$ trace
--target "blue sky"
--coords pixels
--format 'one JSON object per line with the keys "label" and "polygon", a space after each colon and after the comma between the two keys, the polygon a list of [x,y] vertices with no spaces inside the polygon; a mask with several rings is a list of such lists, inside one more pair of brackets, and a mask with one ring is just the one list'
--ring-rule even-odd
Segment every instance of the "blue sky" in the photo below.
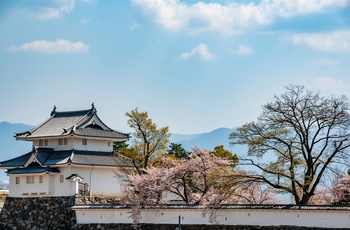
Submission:
{"label": "blue sky", "polygon": [[110,127],[130,133],[125,113],[137,107],[141,111],[148,111],[150,117],[160,126],[169,126],[172,133],[190,134],[209,131],[221,127],[232,128],[254,120],[261,114],[261,106],[286,90],[285,86],[291,84],[305,85],[310,90],[319,91],[324,95],[345,95],[350,97],[350,0],[246,0],[236,1],[226,0],[216,1],[136,0],[126,1],[98,0],[14,0],[0,2],[0,121],[36,125],[47,119],[54,105],[61,111],[87,109],[94,102],[100,116]]}

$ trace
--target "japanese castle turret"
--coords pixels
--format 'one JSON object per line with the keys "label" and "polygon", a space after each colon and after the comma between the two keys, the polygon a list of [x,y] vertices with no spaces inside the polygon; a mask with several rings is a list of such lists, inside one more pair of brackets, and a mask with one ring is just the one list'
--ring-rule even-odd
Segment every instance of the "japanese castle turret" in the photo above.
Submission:
{"label": "japanese castle turret", "polygon": [[0,162],[0,168],[6,169],[9,176],[9,197],[71,196],[77,194],[99,196],[115,196],[121,193],[122,179],[117,175],[132,166],[131,161],[127,158],[113,152],[113,143],[118,142],[126,142],[129,138],[129,134],[116,131],[108,127],[97,115],[96,109],[92,103],[91,109],[85,110],[58,112],[55,107],[47,120],[37,127],[25,132],[16,134],[15,139],[23,141],[31,141],[33,145],[32,150],[20,156],[6,161]]}

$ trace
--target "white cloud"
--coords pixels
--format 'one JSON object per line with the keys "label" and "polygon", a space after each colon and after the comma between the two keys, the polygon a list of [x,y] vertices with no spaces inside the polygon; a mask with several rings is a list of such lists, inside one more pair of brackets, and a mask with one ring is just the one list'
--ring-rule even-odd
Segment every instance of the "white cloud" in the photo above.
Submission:
{"label": "white cloud", "polygon": [[181,59],[187,59],[194,56],[199,56],[201,59],[206,60],[212,60],[216,58],[215,55],[214,55],[208,51],[208,48],[206,44],[202,43],[192,49],[191,51],[182,53],[180,56]]}
{"label": "white cloud", "polygon": [[251,47],[243,45],[239,45],[238,49],[235,52],[236,54],[241,55],[250,55],[254,53],[254,51]]}
{"label": "white cloud", "polygon": [[263,0],[256,4],[255,2],[243,3],[232,2],[227,4],[198,2],[194,4],[183,3],[178,0],[132,0],[132,4],[141,14],[146,15],[145,19],[150,20],[169,30],[178,30],[183,29],[195,33],[209,31],[219,32],[229,34],[233,34],[250,27],[269,24],[280,17],[292,17],[297,15],[324,11],[328,7],[344,7],[349,5],[349,0]]}
{"label": "white cloud", "polygon": [[98,1],[96,0],[80,0],[80,2],[87,4],[92,4]]}
{"label": "white cloud", "polygon": [[[74,9],[76,1],[77,0],[44,0],[46,1],[40,0],[32,0],[31,2],[32,4],[27,7],[32,15],[36,18],[40,20],[47,20],[60,18],[64,16],[66,14],[71,13]],[[80,0],[78,1],[84,4],[92,4],[96,2],[98,0]]]}
{"label": "white cloud", "polygon": [[87,24],[91,21],[90,20],[86,18],[84,19],[83,19],[79,22],[82,24]]}
{"label": "white cloud", "polygon": [[312,61],[311,64],[321,66],[325,66],[333,68],[337,68],[338,67],[340,63],[336,60],[332,59],[316,59]]}
{"label": "white cloud", "polygon": [[63,16],[63,15],[71,12],[74,8],[75,4],[75,0],[48,0],[40,3],[45,3],[34,9],[31,9],[32,14],[37,18],[41,20],[46,20],[59,18]]}
{"label": "white cloud", "polygon": [[51,54],[64,53],[85,53],[89,51],[89,46],[88,46],[81,42],[72,42],[68,40],[65,40],[61,39],[53,42],[44,40],[37,40],[17,46],[12,46],[8,47],[8,50],[14,52],[18,52],[22,51],[27,52],[32,52],[47,53]]}
{"label": "white cloud", "polygon": [[345,30],[341,31],[335,31],[326,33],[300,34],[294,35],[290,37],[290,40],[293,45],[305,45],[313,49],[314,49],[326,52],[330,52],[349,53],[350,51],[350,30]]}
{"label": "white cloud", "polygon": [[339,79],[334,78],[330,77],[317,77],[319,78],[315,78],[314,81],[320,88],[332,90],[350,90],[350,83],[345,82]]}

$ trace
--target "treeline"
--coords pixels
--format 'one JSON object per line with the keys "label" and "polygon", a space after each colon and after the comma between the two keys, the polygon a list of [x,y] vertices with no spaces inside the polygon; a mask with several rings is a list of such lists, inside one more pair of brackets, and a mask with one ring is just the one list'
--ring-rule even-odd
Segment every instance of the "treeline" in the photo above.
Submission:
{"label": "treeline", "polygon": [[[350,197],[350,178],[347,172],[350,141],[350,120],[348,99],[344,96],[323,97],[320,93],[307,90],[302,86],[288,85],[284,94],[274,97],[273,101],[263,105],[261,114],[256,121],[245,124],[229,135],[230,143],[234,145],[246,145],[248,149],[246,155],[240,158],[220,145],[211,150],[205,150],[195,146],[191,152],[187,151],[180,144],[170,143],[169,127],[158,127],[148,116],[148,112],[139,112],[137,108],[125,114],[128,118],[128,124],[134,131],[130,144],[123,143],[115,146],[117,152],[131,159],[135,169],[127,171],[127,185],[124,189],[125,195],[123,202],[140,208],[145,205],[162,205],[174,200],[187,204],[197,204],[214,207],[227,203],[250,204],[293,203],[298,205],[315,204],[349,204]],[[280,193],[290,195],[291,200],[278,200]],[[241,166],[248,166],[256,169],[253,171],[243,170]],[[133,214],[136,219],[140,209],[135,208]],[[269,161],[265,159],[274,159]]]}

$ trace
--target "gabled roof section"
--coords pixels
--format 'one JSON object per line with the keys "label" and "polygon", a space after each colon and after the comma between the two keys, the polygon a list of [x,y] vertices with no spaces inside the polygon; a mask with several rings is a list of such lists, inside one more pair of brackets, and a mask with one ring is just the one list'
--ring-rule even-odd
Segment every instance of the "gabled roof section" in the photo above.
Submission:
{"label": "gabled roof section", "polygon": [[97,115],[97,111],[93,103],[91,109],[85,110],[73,111],[57,112],[55,106],[51,113],[49,119],[37,127],[25,132],[21,133],[17,133],[15,137],[18,140],[30,140],[44,138],[58,137],[75,136],[79,136],[89,138],[97,138],[112,139],[115,141],[125,141],[129,139],[129,134],[116,131],[110,128],[102,122],[102,121]]}
{"label": "gabled roof section", "polygon": [[87,151],[75,150],[54,151],[48,148],[41,148],[37,149],[33,149],[33,151],[16,158],[11,159],[6,161],[0,162],[0,168],[6,169],[21,168],[27,168],[34,164],[43,168],[50,167],[57,167],[66,165],[89,166],[112,167],[133,167],[132,160],[128,158],[112,152]]}
{"label": "gabled roof section", "polygon": [[70,175],[70,176],[66,178],[66,180],[75,181],[79,180],[77,181],[83,181],[83,178],[77,174],[74,174]]}
{"label": "gabled roof section", "polygon": [[15,158],[1,162],[0,163],[1,168],[21,167],[25,167],[24,166],[28,161],[31,157],[32,156],[32,152],[28,152],[30,153],[27,153]]}
{"label": "gabled roof section", "polygon": [[6,161],[0,162],[0,167],[2,168],[21,167],[25,168],[34,163],[36,163],[40,165],[44,165],[47,160],[53,152],[53,148],[32,148],[34,149],[30,152],[23,155]]}
{"label": "gabled roof section", "polygon": [[75,150],[74,153],[71,158],[71,164],[76,165],[102,166],[109,167],[133,167],[132,160],[126,157],[122,156],[118,154],[114,154],[109,152],[101,152],[87,151],[83,151]]}
{"label": "gabled roof section", "polygon": [[46,174],[53,173],[58,173],[60,172],[57,168],[45,167],[40,166],[38,163],[32,163],[32,164],[25,168],[18,168],[8,169],[7,172],[9,174],[35,174],[48,173]]}

